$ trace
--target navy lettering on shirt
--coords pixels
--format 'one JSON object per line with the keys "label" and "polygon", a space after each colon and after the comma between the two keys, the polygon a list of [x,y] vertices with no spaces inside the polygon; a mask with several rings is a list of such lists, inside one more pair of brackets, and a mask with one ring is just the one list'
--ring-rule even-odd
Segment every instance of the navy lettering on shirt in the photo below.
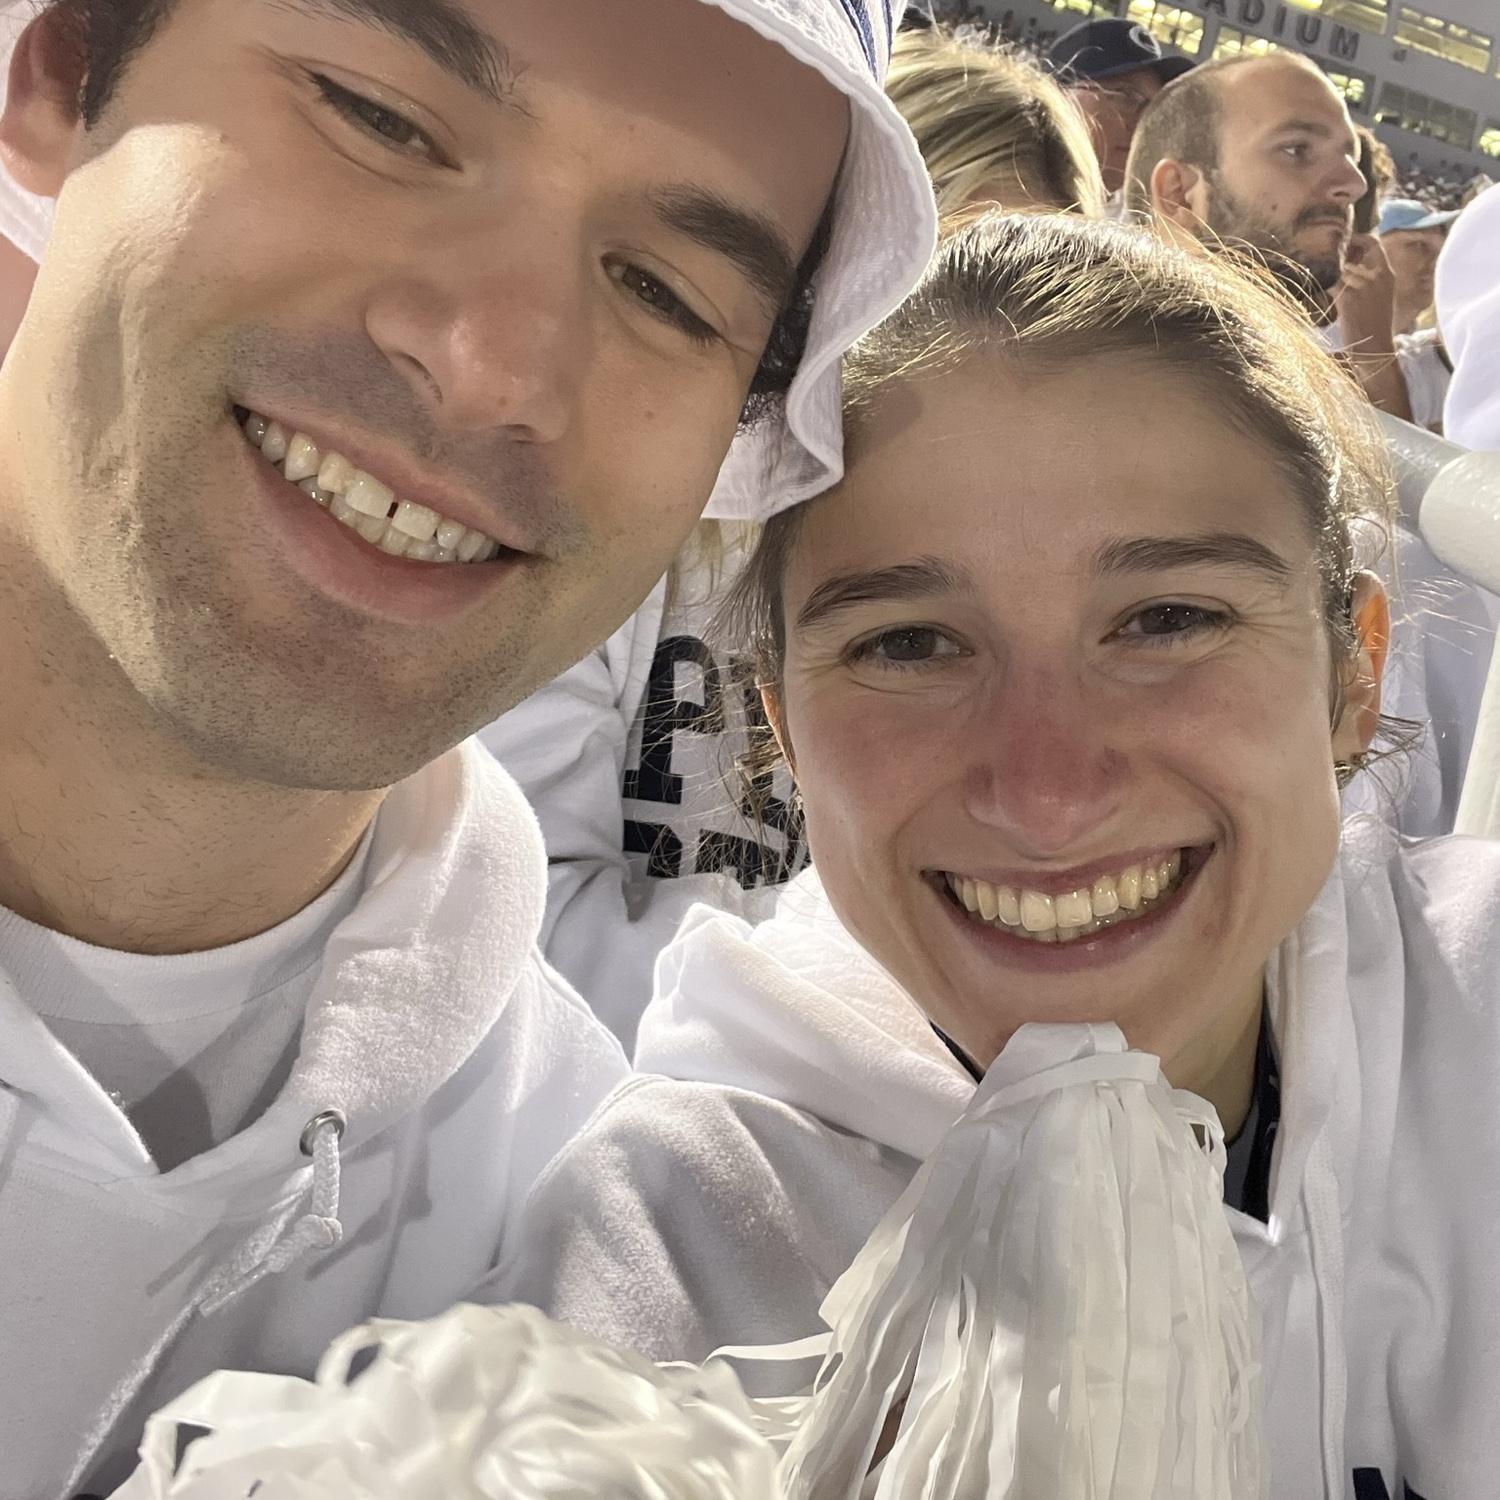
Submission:
{"label": "navy lettering on shirt", "polygon": [[[1381,1472],[1375,1468],[1356,1468],[1352,1475],[1355,1500],[1392,1500],[1391,1493]],[[1408,1485],[1403,1483],[1402,1490],[1402,1500],[1424,1500],[1421,1496]]]}
{"label": "navy lettering on shirt", "polygon": [[[782,883],[797,873],[805,858],[801,819],[793,799],[776,795],[775,778],[767,773],[741,788],[733,761],[747,740],[770,730],[752,670],[739,661],[720,662],[704,640],[680,633],[660,640],[653,659],[642,715],[639,761],[623,775],[622,796],[638,815],[654,804],[664,810],[688,808],[676,824],[638,816],[624,820],[623,841],[625,853],[646,858],[649,879],[673,879],[692,874],[730,873],[744,889]],[[701,800],[706,813],[726,814],[731,828],[684,827]],[[709,776],[710,786],[690,788],[688,775]]]}

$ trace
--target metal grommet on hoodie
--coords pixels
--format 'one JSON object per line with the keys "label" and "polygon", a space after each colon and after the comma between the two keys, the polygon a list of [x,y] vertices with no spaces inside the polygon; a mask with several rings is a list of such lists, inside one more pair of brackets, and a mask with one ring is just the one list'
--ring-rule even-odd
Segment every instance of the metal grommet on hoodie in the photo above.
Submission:
{"label": "metal grommet on hoodie", "polygon": [[320,1113],[309,1121],[302,1134],[300,1142],[300,1149],[303,1155],[311,1158],[314,1153],[314,1142],[319,1131],[325,1126],[331,1125],[340,1139],[344,1135],[347,1123],[345,1115],[340,1110],[332,1109]]}

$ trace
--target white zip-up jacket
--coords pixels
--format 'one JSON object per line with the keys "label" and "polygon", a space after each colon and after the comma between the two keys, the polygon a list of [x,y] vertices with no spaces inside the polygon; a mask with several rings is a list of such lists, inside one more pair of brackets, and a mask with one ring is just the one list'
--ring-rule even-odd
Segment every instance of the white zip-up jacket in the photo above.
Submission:
{"label": "white zip-up jacket", "polygon": [[516,785],[471,741],[394,790],[377,818],[360,902],[332,934],[304,1023],[300,1054],[279,1098],[243,1133],[162,1175],[128,1119],[23,1003],[0,965],[0,1489],[2,1500],[55,1500],[87,1488],[107,1494],[129,1473],[145,1416],[218,1367],[310,1375],[331,1338],[373,1315],[425,1318],[468,1293],[508,1247],[526,1193],[546,1163],[628,1069],[615,1043],[536,953],[547,883],[540,832]]}
{"label": "white zip-up jacket", "polygon": [[[1500,1468],[1500,1093],[1500,845],[1456,837],[1400,846],[1366,828],[1349,831],[1342,861],[1301,926],[1273,955],[1267,981],[1284,1097],[1266,1223],[1228,1209],[1263,1329],[1268,1453],[1275,1499],[1494,1500]],[[819,1302],[972,1094],[972,1085],[905,994],[841,929],[810,872],[787,889],[776,918],[753,930],[730,916],[697,910],[661,961],[657,998],[643,1022],[637,1066],[660,1075],[628,1081],[538,1183],[523,1245],[493,1280],[492,1295],[531,1298],[553,1314],[661,1357],[702,1358],[718,1346],[785,1342],[819,1331]],[[766,1370],[747,1365],[749,1380],[765,1390]]]}

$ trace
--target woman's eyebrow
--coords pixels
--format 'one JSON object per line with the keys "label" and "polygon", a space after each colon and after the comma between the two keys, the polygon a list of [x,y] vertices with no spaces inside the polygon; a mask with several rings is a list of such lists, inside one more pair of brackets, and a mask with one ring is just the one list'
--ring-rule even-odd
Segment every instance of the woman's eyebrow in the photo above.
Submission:
{"label": "woman's eyebrow", "polygon": [[376,0],[266,0],[270,7],[363,25],[412,44],[461,83],[507,109],[521,108],[517,94],[518,72],[507,49],[487,33],[453,0]]}
{"label": "woman's eyebrow", "polygon": [[833,576],[817,586],[798,612],[794,627],[800,632],[813,628],[841,610],[863,604],[925,598],[972,590],[972,579],[966,570],[936,558],[929,557],[876,569],[854,571]]}
{"label": "woman's eyebrow", "polygon": [[1209,533],[1195,536],[1118,538],[1103,544],[1095,553],[1091,570],[1097,578],[1133,573],[1158,572],[1184,567],[1209,566],[1256,572],[1281,587],[1292,578],[1292,567],[1268,546],[1249,536],[1232,533]]}

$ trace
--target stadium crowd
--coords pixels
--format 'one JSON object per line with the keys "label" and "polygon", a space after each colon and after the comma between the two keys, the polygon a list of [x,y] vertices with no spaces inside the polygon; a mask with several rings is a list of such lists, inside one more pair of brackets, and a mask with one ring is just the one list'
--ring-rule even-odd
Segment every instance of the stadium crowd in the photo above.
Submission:
{"label": "stadium crowd", "polygon": [[[1289,51],[1194,62],[1123,19],[1048,31],[967,3],[917,12],[847,0],[450,0],[246,5],[243,0],[0,0],[10,61],[0,128],[0,628],[0,1492],[5,1500],[612,1496],[792,1500],[1094,1494],[1112,1500],[1482,1500],[1500,1463],[1500,1199],[1492,1090],[1500,1070],[1500,820],[1500,756],[1486,699],[1500,598],[1500,187],[1404,172],[1313,62]],[[1427,487],[1462,521],[1462,547],[1435,540]]]}

